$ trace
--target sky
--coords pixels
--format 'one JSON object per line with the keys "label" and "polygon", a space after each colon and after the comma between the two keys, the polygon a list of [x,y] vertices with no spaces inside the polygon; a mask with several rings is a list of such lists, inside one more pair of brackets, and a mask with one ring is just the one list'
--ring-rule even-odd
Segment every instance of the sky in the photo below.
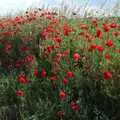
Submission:
{"label": "sky", "polygon": [[[10,13],[15,13],[22,10],[26,10],[28,8],[32,6],[33,7],[41,7],[43,5],[48,6],[46,5],[53,6],[58,5],[60,4],[62,0],[1,0],[0,5],[0,15],[4,15]],[[101,4],[104,4],[105,1],[108,1],[106,5],[106,7],[109,7],[113,5],[113,3],[117,0],[64,0],[65,3],[71,3],[71,5],[75,4],[76,5],[83,4],[84,6],[84,3],[89,1],[89,4],[91,8],[94,7],[92,8],[96,8],[100,7]]]}

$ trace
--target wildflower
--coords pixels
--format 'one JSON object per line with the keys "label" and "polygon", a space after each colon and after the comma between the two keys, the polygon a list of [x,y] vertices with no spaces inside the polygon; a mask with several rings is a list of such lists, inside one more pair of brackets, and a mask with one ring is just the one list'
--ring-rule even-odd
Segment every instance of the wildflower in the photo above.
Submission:
{"label": "wildflower", "polygon": [[108,47],[112,47],[114,45],[112,40],[108,40],[107,39],[106,44]]}
{"label": "wildflower", "polygon": [[56,75],[53,76],[49,78],[51,79],[49,80],[53,81],[57,81],[57,79],[58,79]]}
{"label": "wildflower", "polygon": [[90,36],[87,38],[88,42],[92,42],[94,39],[94,38]]}
{"label": "wildflower", "polygon": [[25,52],[29,50],[27,46],[21,46],[20,48],[20,52]]}
{"label": "wildflower", "polygon": [[6,46],[5,46],[7,51],[12,49],[12,44],[11,43],[7,43]]}
{"label": "wildflower", "polygon": [[74,75],[72,71],[68,71],[66,75],[67,78],[71,78],[75,76]]}
{"label": "wildflower", "polygon": [[64,100],[66,96],[65,92],[61,90],[59,94],[60,100]]}
{"label": "wildflower", "polygon": [[68,79],[64,78],[63,80],[63,84],[66,85],[68,84]]}
{"label": "wildflower", "polygon": [[90,38],[90,35],[87,33],[85,33],[84,36],[87,40],[88,39]]}
{"label": "wildflower", "polygon": [[21,89],[17,89],[19,90],[16,90],[16,96],[20,97],[25,95],[23,91]]}
{"label": "wildflower", "polygon": [[70,105],[73,111],[79,111],[80,109],[79,105],[73,101],[72,101]]}
{"label": "wildflower", "polygon": [[17,77],[17,81],[22,84],[27,84],[29,82],[24,75],[20,75]]}
{"label": "wildflower", "polygon": [[54,45],[49,46],[51,45],[49,45],[46,49],[47,54],[48,53],[51,53],[55,47]]}
{"label": "wildflower", "polygon": [[105,59],[108,59],[109,60],[111,56],[108,54],[106,54],[104,55]]}
{"label": "wildflower", "polygon": [[68,50],[66,50],[61,53],[62,55],[62,57],[66,57],[70,52],[69,48]]}
{"label": "wildflower", "polygon": [[96,27],[98,26],[97,19],[93,19],[92,22],[93,26]]}
{"label": "wildflower", "polygon": [[67,36],[69,35],[69,31],[65,30],[64,31],[64,35]]}
{"label": "wildflower", "polygon": [[53,16],[52,18],[52,15],[46,15],[46,18],[50,20],[52,20]]}
{"label": "wildflower", "polygon": [[41,39],[45,40],[47,36],[48,33],[45,28],[44,30],[40,32],[40,35]]}
{"label": "wildflower", "polygon": [[83,29],[87,30],[89,27],[85,24],[80,24],[80,28]]}
{"label": "wildflower", "polygon": [[117,24],[115,23],[111,23],[110,26],[112,28],[116,28],[117,26]]}
{"label": "wildflower", "polygon": [[76,52],[73,56],[74,61],[78,61],[80,59],[80,55],[77,53]]}
{"label": "wildflower", "polygon": [[98,44],[97,49],[99,52],[103,52],[104,50],[104,49],[100,44],[99,46]]}
{"label": "wildflower", "polygon": [[109,32],[110,28],[111,27],[107,24],[103,24],[104,33],[105,32]]}
{"label": "wildflower", "polygon": [[118,37],[120,34],[120,32],[116,31],[118,32],[114,32],[111,34],[115,37]]}
{"label": "wildflower", "polygon": [[112,73],[109,71],[107,71],[103,73],[104,79],[108,80],[108,79],[112,78]]}
{"label": "wildflower", "polygon": [[3,33],[5,37],[11,37],[13,33],[11,32],[13,31],[7,31]]}
{"label": "wildflower", "polygon": [[53,38],[54,41],[60,43],[61,43],[62,39],[58,36],[54,37],[56,38]]}
{"label": "wildflower", "polygon": [[91,45],[89,49],[91,50],[95,50],[97,47],[97,45],[95,43]]}
{"label": "wildflower", "polygon": [[85,32],[80,32],[79,35],[81,36],[85,36]]}
{"label": "wildflower", "polygon": [[70,35],[68,34],[72,32],[72,28],[70,27],[66,24],[65,23],[63,27],[64,33],[64,35],[66,36]]}
{"label": "wildflower", "polygon": [[31,55],[29,55],[24,58],[24,63],[27,64],[33,61],[33,56]]}
{"label": "wildflower", "polygon": [[45,69],[43,68],[41,72],[41,76],[44,77],[46,77],[47,73]]}
{"label": "wildflower", "polygon": [[16,69],[17,68],[20,68],[23,63],[23,61],[21,60],[17,60],[15,64]]}
{"label": "wildflower", "polygon": [[96,32],[96,36],[95,37],[101,38],[102,36],[102,31],[99,29],[97,29]]}
{"label": "wildflower", "polygon": [[34,76],[37,77],[39,76],[39,72],[38,69],[35,69],[34,72]]}
{"label": "wildflower", "polygon": [[65,112],[63,111],[59,111],[55,114],[59,117],[62,118],[65,116]]}

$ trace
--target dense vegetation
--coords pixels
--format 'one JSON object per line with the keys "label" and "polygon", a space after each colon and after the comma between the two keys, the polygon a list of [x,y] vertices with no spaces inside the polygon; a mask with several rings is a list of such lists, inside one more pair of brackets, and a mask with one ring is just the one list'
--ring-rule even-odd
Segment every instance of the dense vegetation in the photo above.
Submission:
{"label": "dense vegetation", "polygon": [[14,18],[4,19],[0,19],[0,119],[3,120],[51,120],[59,120],[57,119],[66,120],[120,120],[120,50],[120,27],[119,18],[104,18],[100,19],[96,18],[82,19],[68,19],[64,16],[60,16],[55,12],[36,10],[31,12],[26,12],[24,16],[18,16]]}

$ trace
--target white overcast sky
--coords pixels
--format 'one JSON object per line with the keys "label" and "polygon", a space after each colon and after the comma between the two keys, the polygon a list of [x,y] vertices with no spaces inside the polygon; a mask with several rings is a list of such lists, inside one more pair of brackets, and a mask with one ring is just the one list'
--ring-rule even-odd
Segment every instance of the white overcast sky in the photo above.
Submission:
{"label": "white overcast sky", "polygon": [[[51,5],[55,5],[59,4],[62,0],[0,0],[0,15],[4,15],[8,13],[12,13],[10,12],[14,13],[19,11],[20,10],[24,10],[30,7],[31,6],[36,6],[38,7],[44,5],[42,4],[47,5],[49,4],[49,6]],[[109,6],[110,5],[114,4],[112,3],[116,1],[117,0],[64,0],[64,1],[69,3],[71,2],[73,3],[80,4],[86,1],[90,1],[91,7],[97,7],[102,3],[104,3],[104,1],[108,1]]]}

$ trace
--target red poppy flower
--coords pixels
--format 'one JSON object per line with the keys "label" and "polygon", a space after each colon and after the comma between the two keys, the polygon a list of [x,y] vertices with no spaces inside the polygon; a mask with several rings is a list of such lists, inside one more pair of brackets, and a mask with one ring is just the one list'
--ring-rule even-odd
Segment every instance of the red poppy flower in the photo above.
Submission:
{"label": "red poppy flower", "polygon": [[117,26],[117,24],[115,23],[111,23],[110,26],[112,28],[116,28]]}
{"label": "red poppy flower", "polygon": [[80,24],[80,28],[83,29],[87,30],[89,27],[85,24]]}
{"label": "red poppy flower", "polygon": [[46,15],[46,18],[50,20],[52,20],[53,16],[52,18],[52,15]]}
{"label": "red poppy flower", "polygon": [[67,78],[71,78],[75,76],[74,75],[72,71],[68,71],[66,75]]}
{"label": "red poppy flower", "polygon": [[108,54],[105,54],[104,58],[105,56],[105,59],[110,59],[112,57]]}
{"label": "red poppy flower", "polygon": [[66,24],[65,23],[63,27],[64,33],[64,35],[66,36],[70,35],[68,34],[72,32],[72,28],[70,27]]}
{"label": "red poppy flower", "polygon": [[66,93],[65,92],[61,90],[59,94],[60,100],[64,100],[66,96]]}
{"label": "red poppy flower", "polygon": [[70,105],[73,111],[79,111],[80,109],[79,105],[76,103],[72,101]]}
{"label": "red poppy flower", "polygon": [[53,76],[49,78],[51,79],[49,80],[53,81],[57,81],[57,79],[58,79],[56,75]]}
{"label": "red poppy flower", "polygon": [[63,84],[66,85],[68,84],[68,79],[64,78],[63,80]]}
{"label": "red poppy flower", "polygon": [[111,34],[115,37],[118,37],[120,34],[120,32],[116,31],[118,32],[114,32]]}
{"label": "red poppy flower", "polygon": [[97,19],[93,19],[92,22],[93,26],[96,27],[98,26]]}
{"label": "red poppy flower", "polygon": [[68,50],[66,50],[61,53],[62,55],[62,57],[66,57],[70,52],[69,48]]}
{"label": "red poppy flower", "polygon": [[106,44],[108,47],[112,47],[114,45],[112,40],[108,40],[107,39]]}
{"label": "red poppy flower", "polygon": [[47,33],[46,29],[42,31],[41,30],[40,35],[41,39],[45,40],[47,36],[48,32]]}
{"label": "red poppy flower", "polygon": [[102,31],[99,29],[97,29],[96,32],[96,36],[94,37],[102,38]]}
{"label": "red poppy flower", "polygon": [[54,45],[49,45],[46,49],[47,54],[48,53],[51,53],[55,47]]}
{"label": "red poppy flower", "polygon": [[30,49],[26,46],[23,46],[23,44],[20,48],[20,52],[25,52],[29,50]]}
{"label": "red poppy flower", "polygon": [[20,97],[25,95],[23,91],[19,89],[17,90],[16,91],[16,96]]}
{"label": "red poppy flower", "polygon": [[85,33],[84,36],[86,40],[87,38],[88,42],[91,42],[95,39],[89,35],[91,34]]}
{"label": "red poppy flower", "polygon": [[103,52],[104,50],[104,49],[101,45],[97,45],[97,49],[99,52]]}
{"label": "red poppy flower", "polygon": [[104,79],[108,80],[108,79],[112,78],[112,73],[109,71],[107,71],[103,73]]}
{"label": "red poppy flower", "polygon": [[105,32],[109,32],[110,28],[111,27],[107,24],[103,24],[104,33]]}
{"label": "red poppy flower", "polygon": [[65,30],[64,31],[64,35],[67,36],[69,35],[69,31]]}
{"label": "red poppy flower", "polygon": [[10,53],[13,47],[11,43],[7,43],[5,46],[5,51],[8,53]]}
{"label": "red poppy flower", "polygon": [[24,64],[28,64],[33,61],[34,57],[31,55],[29,55],[25,57],[24,60]]}
{"label": "red poppy flower", "polygon": [[11,31],[7,31],[3,33],[5,37],[11,37],[13,34],[13,32]]}
{"label": "red poppy flower", "polygon": [[48,25],[46,29],[45,28],[46,33],[54,32],[56,30],[50,25]]}
{"label": "red poppy flower", "polygon": [[80,55],[77,53],[76,52],[73,56],[74,61],[78,61],[80,59]]}
{"label": "red poppy flower", "polygon": [[19,75],[17,79],[18,82],[22,84],[27,84],[29,82],[24,75]]}
{"label": "red poppy flower", "polygon": [[94,50],[98,47],[97,46],[94,42],[94,44],[90,45],[89,50]]}
{"label": "red poppy flower", "polygon": [[88,39],[90,38],[90,35],[87,33],[85,33],[84,36],[87,40]]}
{"label": "red poppy flower", "polygon": [[46,77],[47,73],[45,69],[43,68],[41,72],[41,76],[44,77]]}
{"label": "red poppy flower", "polygon": [[61,43],[62,39],[58,36],[54,37],[56,38],[53,38],[54,41],[60,43]]}
{"label": "red poppy flower", "polygon": [[85,32],[80,32],[79,35],[81,36],[85,36]]}
{"label": "red poppy flower", "polygon": [[34,76],[37,77],[39,76],[39,72],[38,69],[35,69],[34,72]]}
{"label": "red poppy flower", "polygon": [[62,118],[65,116],[65,112],[63,111],[59,111],[55,114],[59,117]]}
{"label": "red poppy flower", "polygon": [[16,69],[17,68],[20,68],[22,66],[23,62],[22,60],[17,60],[15,64]]}

